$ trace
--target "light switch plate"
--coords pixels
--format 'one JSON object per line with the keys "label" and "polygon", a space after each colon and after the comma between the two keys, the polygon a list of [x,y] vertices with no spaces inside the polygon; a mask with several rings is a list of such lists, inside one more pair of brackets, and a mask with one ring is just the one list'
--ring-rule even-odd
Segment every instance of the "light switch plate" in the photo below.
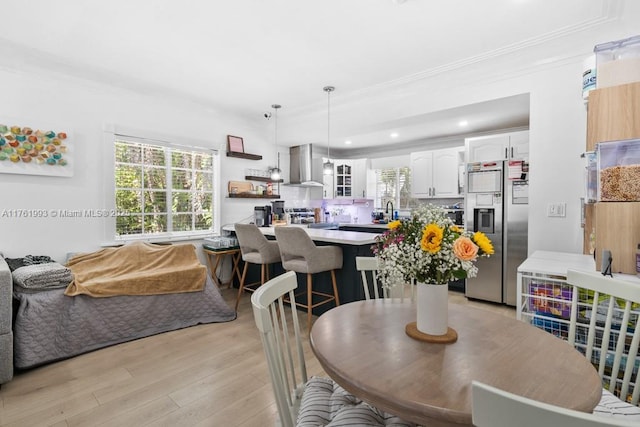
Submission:
{"label": "light switch plate", "polygon": [[566,217],[566,203],[551,203],[547,205],[547,216],[550,217]]}

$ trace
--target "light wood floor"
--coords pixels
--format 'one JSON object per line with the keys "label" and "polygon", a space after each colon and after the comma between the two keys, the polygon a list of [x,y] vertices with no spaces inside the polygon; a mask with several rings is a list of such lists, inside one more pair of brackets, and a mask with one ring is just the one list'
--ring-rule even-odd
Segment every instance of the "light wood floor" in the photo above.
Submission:
{"label": "light wood floor", "polygon": [[[0,388],[0,426],[246,426],[274,426],[277,410],[275,406],[262,347],[253,319],[248,293],[241,302],[237,320],[231,322],[202,325],[162,334],[107,348],[17,374],[13,380]],[[450,292],[450,303],[475,305],[515,318],[515,309],[504,306],[468,301],[463,294]],[[310,375],[325,375],[306,343],[307,361]],[[235,290],[226,289],[221,292],[228,303],[235,303]],[[300,320],[304,323],[307,316],[301,315]]]}

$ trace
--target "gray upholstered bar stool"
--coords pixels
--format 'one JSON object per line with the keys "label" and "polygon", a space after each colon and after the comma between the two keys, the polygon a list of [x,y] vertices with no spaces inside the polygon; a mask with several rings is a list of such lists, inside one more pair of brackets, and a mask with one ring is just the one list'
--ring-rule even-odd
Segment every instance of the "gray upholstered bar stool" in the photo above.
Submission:
{"label": "gray upholstered bar stool", "polygon": [[[236,234],[240,247],[243,260],[245,264],[241,278],[235,309],[237,311],[240,299],[242,294],[245,289],[252,292],[259,286],[269,280],[268,264],[280,262],[281,260],[279,247],[277,241],[269,241],[262,233],[256,225],[252,224],[238,224],[234,225]],[[249,263],[261,265],[261,278],[259,282],[254,282],[249,284],[245,284],[246,276]]]}
{"label": "gray upholstered bar stool", "polygon": [[[297,306],[306,308],[308,313],[308,328],[311,329],[312,308],[334,301],[337,307],[339,303],[339,297],[336,282],[335,269],[342,269],[343,261],[342,247],[334,246],[316,246],[304,229],[297,227],[282,226],[275,228],[276,239],[279,245],[283,268],[288,271],[293,271],[297,273],[303,273],[307,275],[307,304],[295,302]],[[331,272],[333,295],[312,290],[313,274],[327,271]],[[313,294],[323,298],[319,301],[313,304]]]}

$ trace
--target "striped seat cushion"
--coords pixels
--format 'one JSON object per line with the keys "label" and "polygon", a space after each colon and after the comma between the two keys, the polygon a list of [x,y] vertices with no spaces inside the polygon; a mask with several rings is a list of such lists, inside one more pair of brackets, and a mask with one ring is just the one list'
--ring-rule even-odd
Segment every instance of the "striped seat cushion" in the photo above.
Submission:
{"label": "striped seat cushion", "polygon": [[409,423],[393,415],[381,411],[356,398],[330,379],[318,377],[313,377],[308,381],[302,398],[297,421],[297,427],[311,427],[324,426],[328,427],[347,426],[415,426],[415,424]]}
{"label": "striped seat cushion", "polygon": [[635,406],[621,400],[606,389],[603,389],[602,393],[602,397],[598,405],[594,409],[593,413],[596,415],[606,417],[612,417],[626,419],[640,422],[640,407]]}

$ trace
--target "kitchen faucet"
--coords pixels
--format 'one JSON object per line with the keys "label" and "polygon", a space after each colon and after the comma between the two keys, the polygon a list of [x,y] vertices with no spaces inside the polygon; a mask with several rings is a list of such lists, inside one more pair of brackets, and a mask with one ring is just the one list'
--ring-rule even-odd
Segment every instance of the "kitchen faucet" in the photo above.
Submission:
{"label": "kitchen faucet", "polygon": [[385,211],[388,215],[389,211],[389,204],[391,204],[391,218],[394,219],[394,208],[393,203],[390,199],[386,204],[386,208]]}

